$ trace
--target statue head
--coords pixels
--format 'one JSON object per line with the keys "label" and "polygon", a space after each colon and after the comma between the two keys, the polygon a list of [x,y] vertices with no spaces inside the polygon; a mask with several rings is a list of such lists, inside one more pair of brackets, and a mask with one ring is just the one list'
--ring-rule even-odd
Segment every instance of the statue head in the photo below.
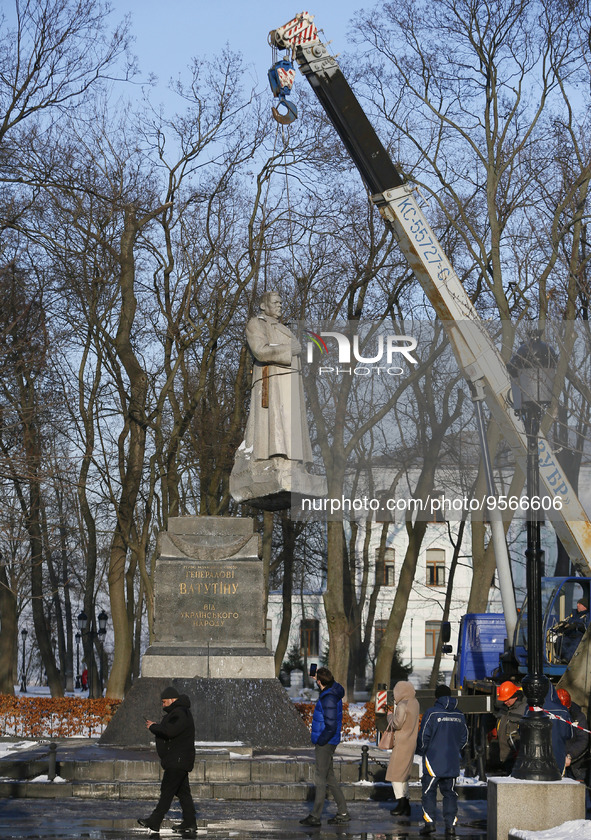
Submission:
{"label": "statue head", "polygon": [[263,293],[260,299],[259,304],[260,309],[267,315],[280,320],[282,313],[282,303],[280,294],[276,291],[268,291]]}

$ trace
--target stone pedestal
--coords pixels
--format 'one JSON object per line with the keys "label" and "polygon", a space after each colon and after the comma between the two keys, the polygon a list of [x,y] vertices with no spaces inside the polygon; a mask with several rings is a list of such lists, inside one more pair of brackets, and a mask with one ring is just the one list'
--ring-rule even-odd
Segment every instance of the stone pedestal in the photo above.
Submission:
{"label": "stone pedestal", "polygon": [[260,747],[297,747],[310,745],[309,732],[275,674],[273,653],[266,647],[262,561],[259,556],[259,541],[250,518],[211,517],[170,518],[168,530],[159,535],[159,555],[156,561],[154,640],[142,659],[142,677],[134,684],[100,739],[101,745],[148,746],[154,742],[145,725],[145,718],[159,720],[161,716],[160,692],[171,684],[189,698],[195,723],[196,741],[209,743],[237,741]]}
{"label": "stone pedestal", "polygon": [[160,533],[154,580],[155,594],[154,640],[142,659],[142,677],[193,678],[275,678],[273,653],[266,647],[262,561],[259,557],[259,538],[254,532],[252,518],[188,517],[170,518],[167,532]]}
{"label": "stone pedestal", "polygon": [[488,827],[487,840],[507,840],[511,828],[538,831],[554,828],[569,820],[585,819],[585,788],[581,783],[570,779],[563,779],[553,782],[538,782],[519,780],[509,777],[493,777],[488,779]]}
{"label": "stone pedestal", "polygon": [[132,687],[99,740],[99,745],[154,747],[154,738],[145,726],[145,717],[158,721],[163,717],[159,693],[170,684],[189,698],[195,725],[195,740],[203,746],[221,743],[274,749],[310,747],[310,733],[285,690],[277,679],[209,679],[203,678],[181,679],[147,678],[141,677]]}

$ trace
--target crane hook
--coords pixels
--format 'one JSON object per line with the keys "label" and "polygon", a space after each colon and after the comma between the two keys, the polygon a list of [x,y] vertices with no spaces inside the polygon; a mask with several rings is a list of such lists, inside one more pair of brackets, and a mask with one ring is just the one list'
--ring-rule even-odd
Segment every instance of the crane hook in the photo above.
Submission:
{"label": "crane hook", "polygon": [[[272,113],[275,120],[282,125],[289,125],[297,119],[297,109],[294,103],[288,101],[282,98],[277,105],[272,107]],[[286,113],[280,113],[278,109],[280,105],[284,105],[286,109]]]}
{"label": "crane hook", "polygon": [[[268,72],[268,76],[273,95],[279,99],[277,106],[272,106],[272,113],[275,120],[280,124],[287,125],[293,122],[297,117],[297,107],[285,99],[290,94],[295,78],[295,70],[292,63],[286,59],[281,59],[273,64]],[[281,113],[278,109],[281,104],[285,105],[286,113]]]}

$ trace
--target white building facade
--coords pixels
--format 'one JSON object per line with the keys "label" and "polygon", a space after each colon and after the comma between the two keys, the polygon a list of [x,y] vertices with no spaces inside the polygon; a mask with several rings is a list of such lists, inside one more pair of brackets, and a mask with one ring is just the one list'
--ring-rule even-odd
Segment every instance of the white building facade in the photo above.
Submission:
{"label": "white building facade", "polygon": [[[458,526],[457,522],[450,523],[451,541],[446,522],[428,523],[419,554],[414,581],[408,602],[398,646],[401,663],[412,666],[410,679],[418,689],[426,684],[432,672],[448,587]],[[308,664],[318,663],[328,650],[328,633],[322,595],[321,584],[316,591],[295,592],[292,601],[292,617],[288,651],[298,648],[306,654]],[[377,651],[391,612],[408,543],[407,531],[403,523],[392,523],[388,532],[383,576],[377,602],[366,671],[366,681],[371,684]],[[470,555],[470,534],[467,526],[455,567],[448,619],[451,625],[451,641],[456,652],[460,619],[465,614],[472,581],[472,563]],[[275,650],[281,624],[282,610],[282,596],[280,592],[270,592],[267,621],[267,643]],[[369,553],[370,561],[368,591],[373,588],[379,544],[380,528],[374,528]],[[449,682],[454,665],[453,654],[442,655],[439,671],[439,680]],[[495,589],[488,611],[502,611],[500,600],[494,597]],[[360,528],[358,543],[361,551],[365,532]],[[482,581],[484,587],[489,587],[491,581]],[[368,615],[365,604],[363,619]]]}

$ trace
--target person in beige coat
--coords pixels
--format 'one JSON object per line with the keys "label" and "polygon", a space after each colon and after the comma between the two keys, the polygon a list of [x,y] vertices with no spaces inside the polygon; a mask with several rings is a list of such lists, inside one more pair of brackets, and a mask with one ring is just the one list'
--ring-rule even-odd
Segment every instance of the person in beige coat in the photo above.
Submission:
{"label": "person in beige coat", "polygon": [[394,746],[392,750],[386,775],[386,780],[392,783],[394,795],[397,801],[396,807],[390,812],[396,816],[410,816],[411,811],[408,793],[408,780],[411,773],[418,735],[420,710],[418,700],[416,699],[414,686],[409,681],[398,681],[394,687],[394,701],[395,705],[393,713],[388,716],[388,723],[392,723],[395,733]]}

